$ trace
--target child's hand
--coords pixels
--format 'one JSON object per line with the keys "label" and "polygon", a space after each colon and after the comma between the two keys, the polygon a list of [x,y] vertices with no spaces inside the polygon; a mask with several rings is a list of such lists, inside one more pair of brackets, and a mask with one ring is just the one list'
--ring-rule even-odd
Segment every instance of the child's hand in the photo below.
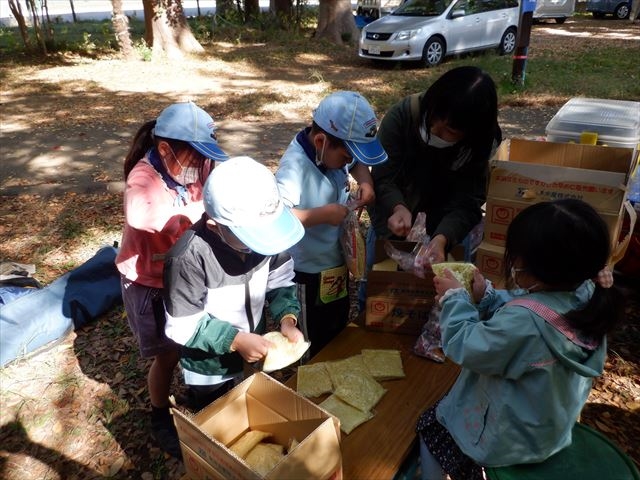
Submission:
{"label": "child's hand", "polygon": [[474,272],[474,276],[472,284],[473,297],[474,303],[479,303],[484,296],[486,289],[486,285],[485,278],[477,268]]}
{"label": "child's hand", "polygon": [[356,208],[362,207],[362,206],[374,203],[375,199],[375,192],[373,186],[370,184],[365,182],[361,184],[360,183],[356,196],[357,201]]}
{"label": "child's hand", "polygon": [[295,322],[285,317],[280,323],[280,331],[290,342],[295,343],[299,342],[304,341],[304,337],[302,332],[297,328]]}
{"label": "child's hand", "polygon": [[335,226],[339,226],[343,221],[349,212],[349,209],[344,205],[337,203],[332,203],[324,206],[323,211],[325,220],[324,224],[325,223]]}
{"label": "child's hand", "polygon": [[437,293],[435,298],[438,302],[442,296],[448,289],[462,288],[463,286],[456,278],[450,269],[445,269],[443,276],[434,276],[433,280],[435,289]]}
{"label": "child's hand", "polygon": [[238,332],[231,345],[232,351],[235,350],[249,363],[253,363],[263,359],[266,355],[271,344],[272,343],[257,334],[246,332]]}

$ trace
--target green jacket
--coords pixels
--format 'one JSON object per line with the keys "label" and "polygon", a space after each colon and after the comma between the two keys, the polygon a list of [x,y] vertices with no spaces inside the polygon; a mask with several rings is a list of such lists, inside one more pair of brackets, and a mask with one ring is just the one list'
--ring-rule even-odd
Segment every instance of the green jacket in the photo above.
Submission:
{"label": "green jacket", "polygon": [[482,217],[481,207],[486,201],[490,159],[501,140],[501,132],[497,132],[497,138],[486,140],[493,143],[490,156],[480,158],[461,142],[449,148],[439,149],[427,145],[422,139],[419,132],[417,105],[412,111],[411,100],[412,96],[408,96],[390,108],[381,121],[378,137],[389,156],[388,161],[372,168],[376,197],[375,205],[367,208],[377,237],[388,238],[391,234],[387,227],[387,220],[396,205],[403,204],[413,213],[413,222],[418,212],[425,211],[427,220],[427,233],[432,236],[443,234],[448,240],[447,246],[448,250],[462,241],[472,228],[480,222]]}

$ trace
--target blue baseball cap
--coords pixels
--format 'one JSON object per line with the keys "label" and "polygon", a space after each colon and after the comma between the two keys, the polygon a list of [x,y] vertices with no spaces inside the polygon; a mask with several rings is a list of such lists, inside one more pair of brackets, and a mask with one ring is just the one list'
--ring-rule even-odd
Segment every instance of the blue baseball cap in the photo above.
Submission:
{"label": "blue baseball cap", "polygon": [[387,154],[376,136],[377,132],[377,119],[372,108],[366,99],[357,92],[347,91],[339,91],[325,97],[314,111],[313,116],[313,121],[326,132],[342,140],[353,157],[362,163],[370,166],[379,164],[387,160]]}
{"label": "blue baseball cap", "polygon": [[287,250],[300,241],[304,234],[304,228],[301,222],[282,201],[275,177],[267,167],[249,157],[242,156],[232,158],[216,166],[206,180],[203,191],[204,204],[207,215],[216,222],[228,227],[240,241],[253,251],[263,255],[274,255]]}
{"label": "blue baseball cap", "polygon": [[215,136],[216,125],[212,117],[202,109],[191,102],[174,103],[163,110],[156,120],[156,124],[153,132],[155,136],[171,139],[184,141],[190,144],[193,148],[206,157],[216,161],[226,161],[229,157],[218,145]]}

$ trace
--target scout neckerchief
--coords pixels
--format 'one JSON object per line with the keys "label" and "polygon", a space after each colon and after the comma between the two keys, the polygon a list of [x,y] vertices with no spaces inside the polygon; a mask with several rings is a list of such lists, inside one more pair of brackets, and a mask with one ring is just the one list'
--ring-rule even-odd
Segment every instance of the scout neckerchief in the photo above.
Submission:
{"label": "scout neckerchief", "polygon": [[177,192],[177,196],[174,200],[174,206],[181,206],[181,201],[184,206],[188,203],[188,193],[185,187],[174,180],[168,173],[163,163],[158,154],[157,149],[152,148],[146,153],[150,163],[161,176],[167,187]]}

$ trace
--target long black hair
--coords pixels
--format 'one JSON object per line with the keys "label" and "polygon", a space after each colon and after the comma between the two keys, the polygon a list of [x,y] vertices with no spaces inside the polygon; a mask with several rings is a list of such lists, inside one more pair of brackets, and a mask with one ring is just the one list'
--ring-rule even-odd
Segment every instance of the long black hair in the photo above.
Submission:
{"label": "long black hair", "polygon": [[501,131],[498,122],[498,106],[496,86],[491,77],[485,71],[473,66],[461,66],[447,71],[432,84],[423,95],[420,106],[420,118],[424,119],[428,132],[431,125],[437,120],[445,121],[449,127],[463,132],[464,136],[462,143],[470,147],[474,154],[474,159],[486,161],[490,154],[495,139],[499,145],[502,139]]}
{"label": "long black hair", "polygon": [[[564,199],[537,203],[522,210],[512,221],[507,230],[504,267],[505,278],[509,279],[511,269],[518,258],[522,262],[519,266],[554,290],[565,291],[575,290],[586,279],[595,279],[609,259],[611,245],[609,232],[606,223],[593,207],[584,201],[573,199]],[[596,282],[593,296],[584,309],[568,312],[565,316],[573,326],[588,335],[598,338],[612,330],[622,318],[624,311],[624,296],[617,287],[603,288]]]}

